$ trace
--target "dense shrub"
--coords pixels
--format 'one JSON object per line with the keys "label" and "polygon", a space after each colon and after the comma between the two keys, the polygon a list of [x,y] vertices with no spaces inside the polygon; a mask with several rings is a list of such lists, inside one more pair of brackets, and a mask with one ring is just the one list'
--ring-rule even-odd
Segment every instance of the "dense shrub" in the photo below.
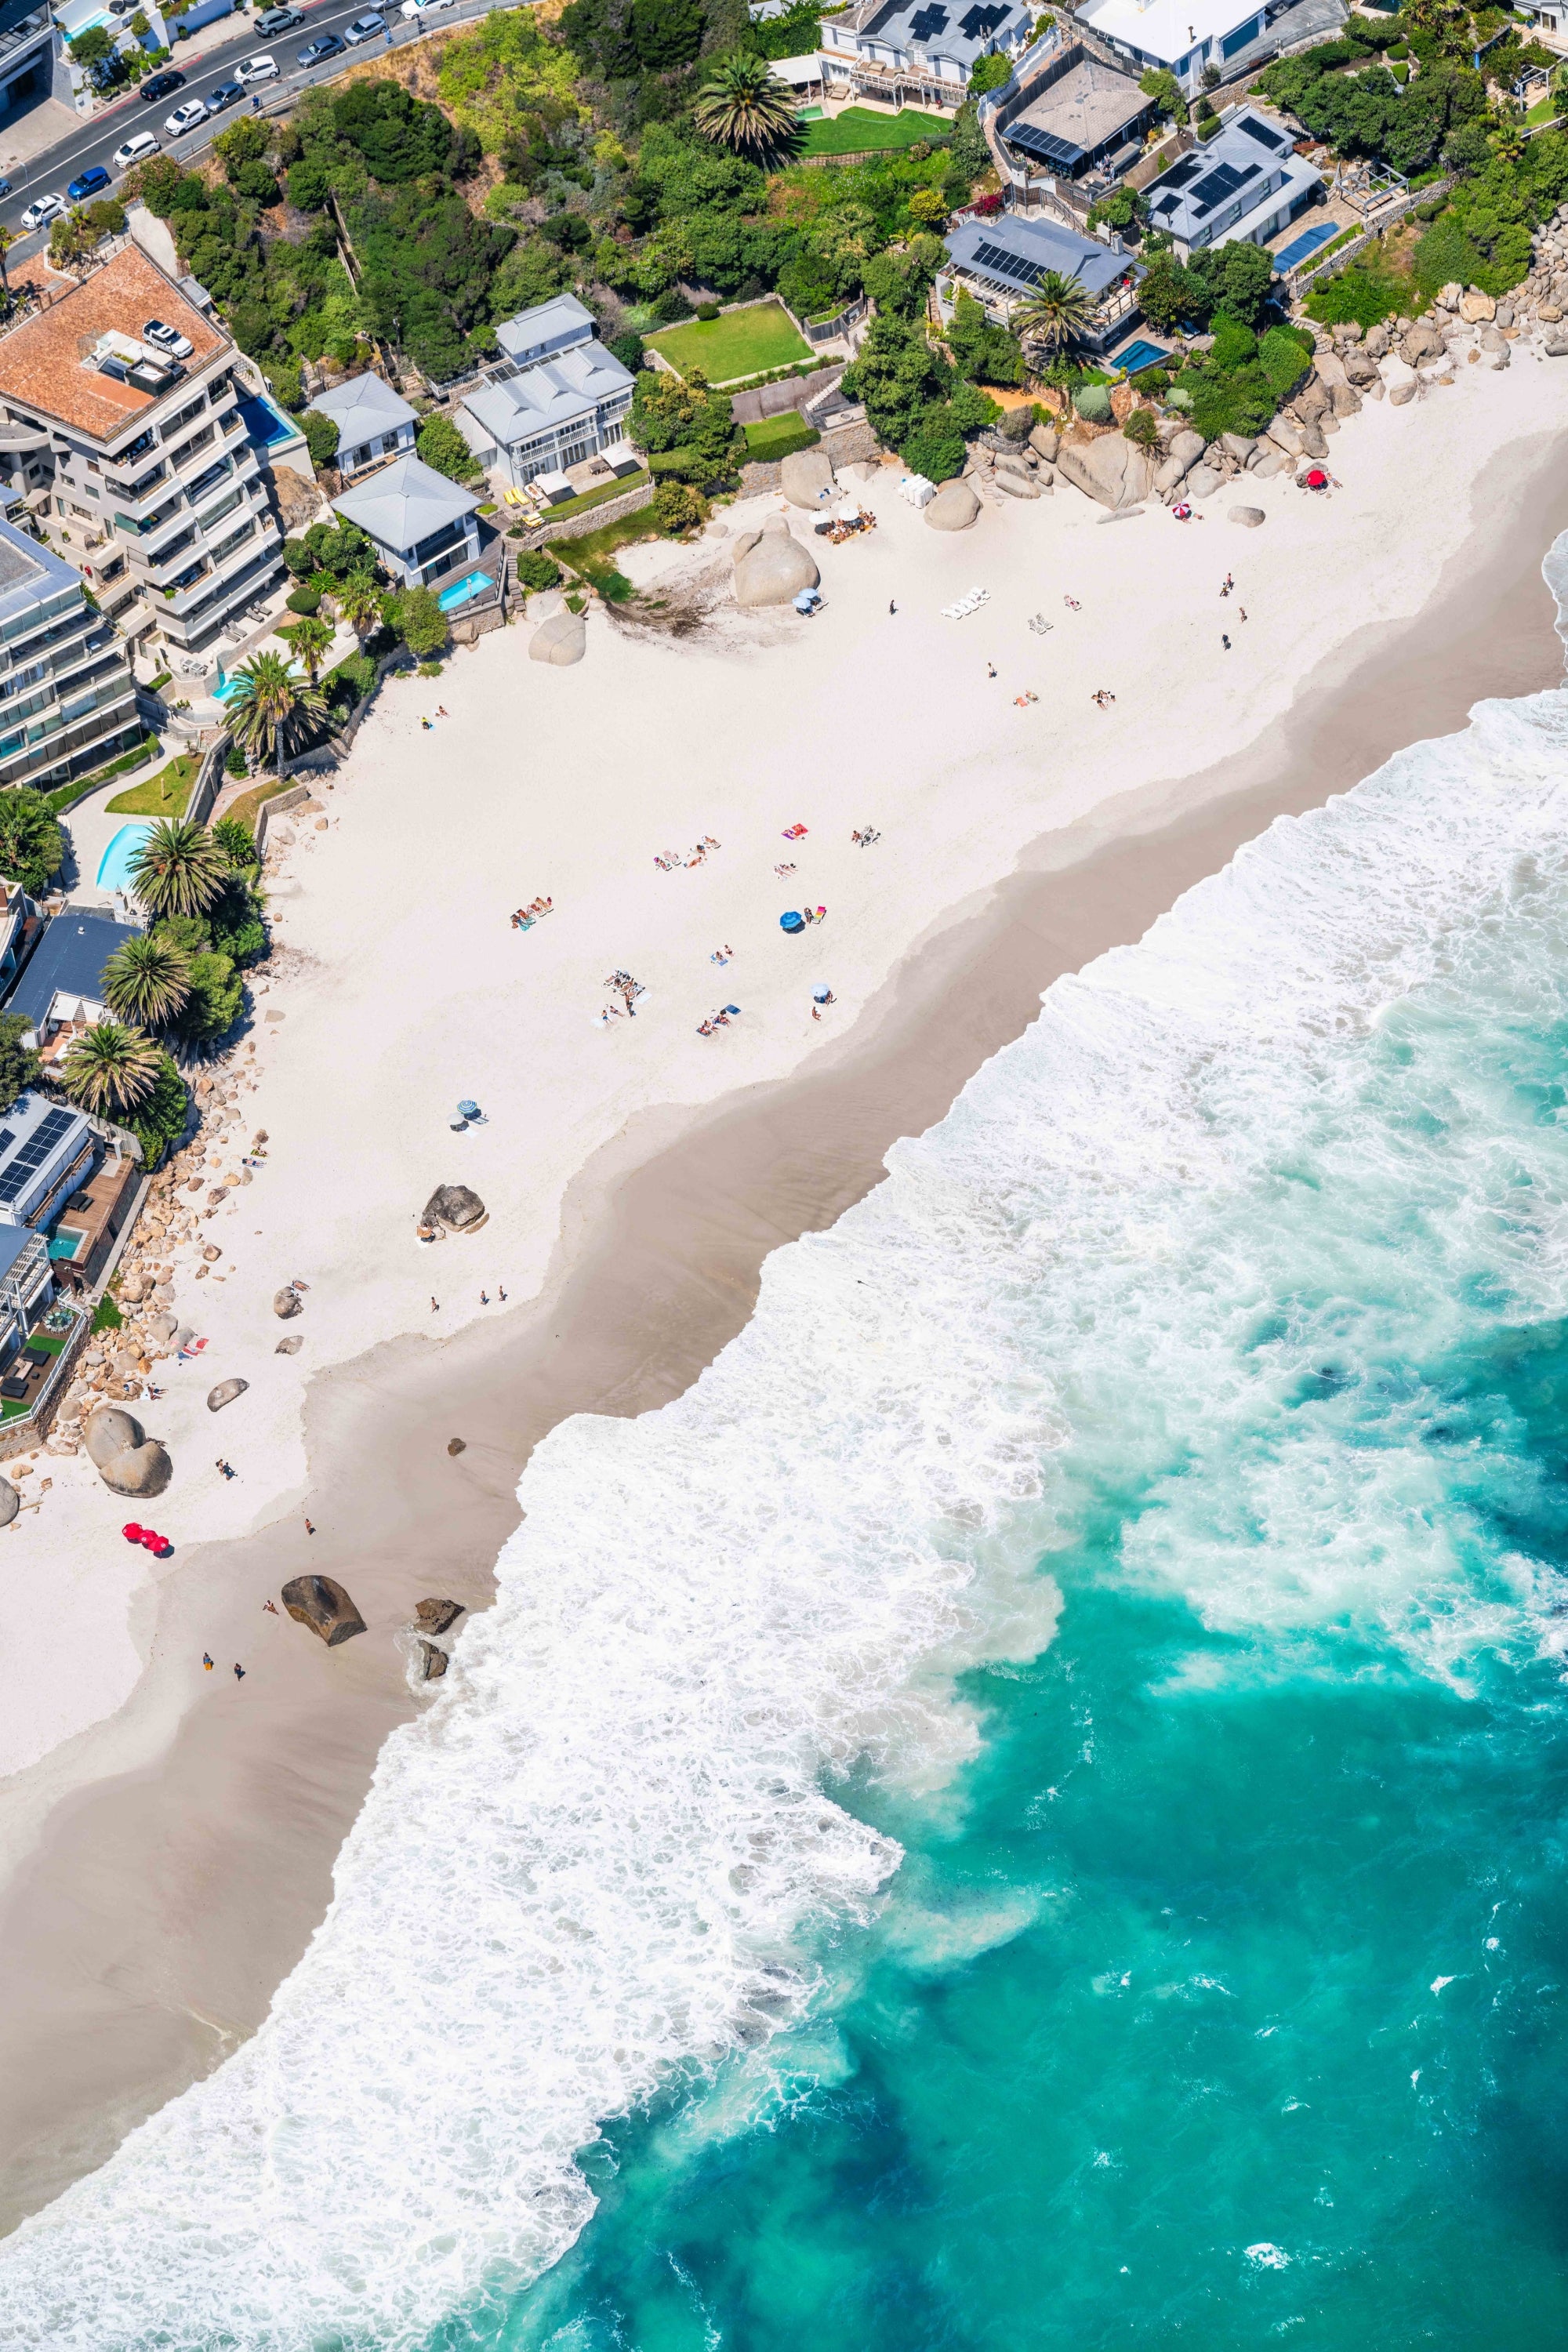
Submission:
{"label": "dense shrub", "polygon": [[303,617],[312,617],[319,613],[322,601],[322,593],[313,586],[302,584],[290,592],[286,601],[287,608],[291,612]]}
{"label": "dense shrub", "polygon": [[16,786],[0,791],[0,874],[31,894],[37,894],[58,869],[65,853],[65,835],[44,796],[26,786]]}
{"label": "dense shrub", "polygon": [[1108,423],[1112,415],[1109,388],[1102,383],[1088,383],[1079,387],[1073,395],[1073,404],[1079,415],[1087,422],[1100,424]]}
{"label": "dense shrub", "polygon": [[332,465],[339,453],[339,427],[334,418],[308,409],[300,420],[312,464],[318,469]]}
{"label": "dense shrub", "polygon": [[424,417],[416,430],[416,453],[423,462],[453,481],[462,484],[476,482],[481,478],[481,469],[459,428],[447,415],[437,412]]}
{"label": "dense shrub", "polygon": [[695,526],[703,520],[705,512],[703,501],[694,489],[688,485],[678,481],[665,481],[656,489],[651,503],[651,513],[659,530],[672,536]]}
{"label": "dense shrub", "polygon": [[1310,289],[1304,306],[1309,316],[1322,325],[1358,322],[1364,331],[1401,312],[1412,297],[1409,281],[1394,276],[1379,264],[1358,261]]}
{"label": "dense shrub", "polygon": [[515,559],[515,573],[530,592],[537,592],[557,587],[563,576],[561,566],[545,550],[521,550]]}
{"label": "dense shrub", "polygon": [[1157,425],[1153,414],[1148,409],[1134,409],[1129,414],[1121,427],[1124,437],[1136,446],[1146,448],[1152,446],[1157,439]]}
{"label": "dense shrub", "polygon": [[[163,1054],[151,1092],[121,1123],[139,1139],[144,1169],[156,1168],[168,1151],[182,1141],[189,1117],[190,1098],[185,1084],[171,1056]],[[112,1323],[116,1328],[122,1319],[116,1309]],[[106,1298],[100,1302],[99,1311],[113,1303]],[[100,1325],[96,1312],[93,1328],[107,1328]]]}
{"label": "dense shrub", "polygon": [[939,404],[924,412],[919,423],[899,449],[900,457],[910,471],[937,484],[963,474],[967,453],[963,434],[947,419],[944,409]]}

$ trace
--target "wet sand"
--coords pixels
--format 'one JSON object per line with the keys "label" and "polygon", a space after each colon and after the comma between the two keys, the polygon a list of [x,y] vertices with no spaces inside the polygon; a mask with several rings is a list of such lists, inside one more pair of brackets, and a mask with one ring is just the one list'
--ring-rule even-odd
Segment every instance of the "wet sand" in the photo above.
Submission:
{"label": "wet sand", "polygon": [[[1473,701],[1555,684],[1563,664],[1540,558],[1568,520],[1568,473],[1543,436],[1494,459],[1476,500],[1481,519],[1415,622],[1372,631],[1318,667],[1281,725],[1233,761],[1131,792],[1036,845],[1011,877],[942,917],[847,1035],[794,1079],[740,1092],[709,1113],[647,1113],[583,1169],[568,1196],[551,1275],[539,1301],[443,1341],[407,1336],[316,1380],[307,1394],[310,1493],[256,1537],[195,1549],[150,1600],[150,1666],[129,1706],[15,1780],[6,1793],[0,1932],[9,1996],[0,2023],[0,2226],[9,2227],[103,2158],[127,2129],[216,2064],[257,2025],[327,1908],[334,1856],[360,1806],[385,1735],[418,1704],[404,1668],[412,1645],[385,1639],[426,1593],[486,1605],[494,1559],[516,1523],[515,1481],[539,1437],[572,1412],[636,1414],[678,1395],[748,1318],[767,1252],[836,1218],[877,1181],[890,1144],[937,1121],[979,1064],[1026,1027],[1052,979],[1126,941],[1268,824],[1348,788],[1404,744],[1460,728]],[[307,1567],[339,1577],[367,1617],[371,1636],[329,1653],[261,1602]],[[217,1662],[210,1685],[197,1663],[205,1643]]]}

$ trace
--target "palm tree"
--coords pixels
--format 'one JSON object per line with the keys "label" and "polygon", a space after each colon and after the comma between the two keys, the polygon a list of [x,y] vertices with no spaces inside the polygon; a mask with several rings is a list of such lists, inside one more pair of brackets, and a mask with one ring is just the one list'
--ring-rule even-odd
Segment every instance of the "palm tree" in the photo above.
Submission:
{"label": "palm tree", "polygon": [[316,615],[304,615],[277,631],[297,658],[303,663],[311,687],[317,685],[321,661],[331,646],[335,634],[330,623]]}
{"label": "palm tree", "polygon": [[383,594],[372,572],[367,569],[352,572],[333,585],[330,593],[332,601],[342,617],[361,639],[375,627],[383,617]]}
{"label": "palm tree", "polygon": [[227,882],[228,866],[221,847],[203,825],[189,820],[163,820],[153,827],[131,860],[131,877],[134,894],[147,910],[161,917],[202,914],[219,898]]}
{"label": "palm tree", "polygon": [[103,971],[104,995],[112,1012],[122,1021],[151,1028],[163,1027],[178,1013],[190,993],[189,959],[173,940],[154,934],[130,939],[110,957]]}
{"label": "palm tree", "polygon": [[292,675],[290,665],[283,655],[263,651],[235,669],[236,690],[227,702],[227,715],[235,740],[249,753],[258,752],[280,767],[291,742],[326,717],[325,698],[313,682],[301,686]]}
{"label": "palm tree", "polygon": [[110,1021],[89,1026],[68,1048],[61,1070],[61,1083],[68,1097],[81,1108],[99,1116],[111,1116],[140,1104],[153,1090],[163,1058],[161,1047],[140,1031]]}
{"label": "palm tree", "polygon": [[1047,269],[1037,282],[1032,296],[1015,311],[1010,324],[1021,344],[1037,343],[1055,352],[1084,339],[1094,319],[1095,299],[1075,273],[1070,277]]}
{"label": "palm tree", "polygon": [[695,102],[693,117],[700,131],[710,139],[755,159],[773,154],[788,146],[798,126],[795,102],[788,86],[773,74],[769,62],[747,51],[737,51],[715,60]]}

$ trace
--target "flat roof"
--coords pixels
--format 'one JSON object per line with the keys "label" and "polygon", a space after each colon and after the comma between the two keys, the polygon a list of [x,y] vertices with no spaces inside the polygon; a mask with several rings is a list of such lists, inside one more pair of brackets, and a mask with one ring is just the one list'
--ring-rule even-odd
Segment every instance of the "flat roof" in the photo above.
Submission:
{"label": "flat roof", "polygon": [[152,411],[183,388],[184,377],[154,394],[101,373],[91,363],[90,353],[100,337],[111,331],[140,341],[148,320],[158,317],[192,342],[193,355],[184,364],[186,374],[199,370],[231,348],[228,337],[180,293],[176,285],[133,243],[77,286],[0,338],[0,400],[11,399],[108,444],[138,426]]}
{"label": "flat roof", "polygon": [[0,1223],[0,1280],[8,1275],[28,1248],[42,1238],[32,1227],[25,1224]]}
{"label": "flat roof", "polygon": [[481,500],[411,455],[400,457],[332,500],[333,509],[389,548],[401,551],[412,549],[445,524],[477,511]]}
{"label": "flat roof", "polygon": [[0,1116],[0,1210],[17,1211],[17,1204],[34,1192],[40,1174],[56,1160],[79,1147],[82,1136],[89,1132],[82,1113],[53,1102],[40,1092],[29,1090],[20,1095],[11,1108]]}
{"label": "flat roof", "polygon": [[1146,97],[1131,77],[1109,66],[1100,59],[1086,56],[1009,121],[1000,135],[1028,152],[1066,165],[1084,159],[1152,110],[1154,101]]}
{"label": "flat roof", "polygon": [[1122,42],[1168,64],[1175,63],[1194,48],[1226,37],[1239,26],[1265,15],[1265,0],[1083,0],[1078,16],[1105,39]]}
{"label": "flat roof", "polygon": [[1079,236],[1053,221],[1002,215],[993,219],[963,221],[944,241],[953,267],[986,278],[1013,296],[1027,297],[1047,270],[1079,280],[1089,293],[1100,295],[1136,267],[1129,255],[1114,253],[1098,240]]}
{"label": "flat roof", "polygon": [[47,1016],[58,992],[102,1003],[102,974],[109,959],[121,944],[142,935],[134,928],[119,923],[107,909],[68,906],[47,922],[41,937],[4,1007],[5,1013],[21,1015],[35,1030]]}

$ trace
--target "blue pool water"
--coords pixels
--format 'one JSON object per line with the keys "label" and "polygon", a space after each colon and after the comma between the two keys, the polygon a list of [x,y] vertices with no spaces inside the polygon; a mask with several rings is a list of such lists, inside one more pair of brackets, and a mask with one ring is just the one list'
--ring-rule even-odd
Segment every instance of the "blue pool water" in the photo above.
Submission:
{"label": "blue pool water", "polygon": [[108,845],[100,862],[97,877],[98,887],[112,890],[128,890],[131,886],[130,863],[144,837],[153,828],[151,822],[139,821],[122,825]]}
{"label": "blue pool water", "polygon": [[1169,357],[1168,352],[1143,339],[1140,339],[1117,356],[1115,363],[1129,374],[1133,374]]}
{"label": "blue pool water", "polygon": [[487,573],[476,571],[440,593],[438,601],[441,611],[451,612],[472,599],[494,583]]}
{"label": "blue pool water", "polygon": [[251,441],[260,446],[269,446],[293,436],[299,429],[283,416],[265,398],[240,400],[237,405]]}
{"label": "blue pool water", "polygon": [[1340,225],[1331,221],[1315,225],[1274,255],[1276,272],[1283,272],[1296,267],[1340,233]]}

